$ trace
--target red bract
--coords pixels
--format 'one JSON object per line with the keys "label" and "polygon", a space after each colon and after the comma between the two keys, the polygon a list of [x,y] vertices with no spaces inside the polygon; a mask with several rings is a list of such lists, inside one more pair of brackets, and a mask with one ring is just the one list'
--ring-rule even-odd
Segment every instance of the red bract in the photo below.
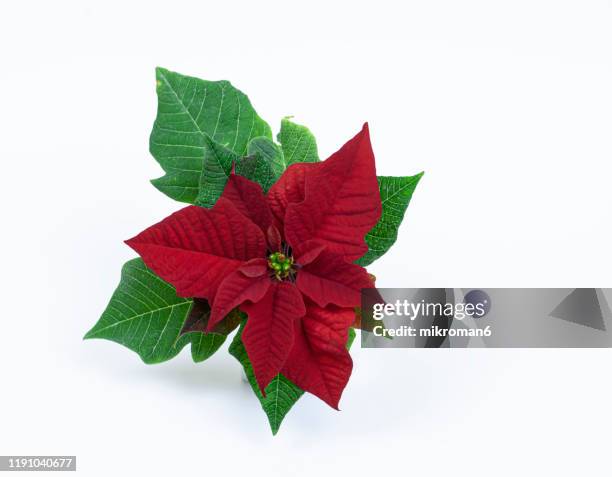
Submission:
{"label": "red bract", "polygon": [[349,326],[355,321],[354,307],[360,306],[360,289],[374,286],[365,269],[353,263],[366,252],[365,235],[378,221],[382,211],[367,123],[360,133],[324,162],[295,164],[289,167],[266,196],[259,185],[232,173],[222,195],[212,209],[190,206],[175,213],[127,242],[156,274],[173,285],[180,296],[205,298],[210,301],[212,310],[208,326],[209,331],[235,307],[239,307],[249,316],[242,338],[262,393],[272,379],[280,372],[302,389],[316,395],[335,409],[351,373],[352,361],[346,347]]}

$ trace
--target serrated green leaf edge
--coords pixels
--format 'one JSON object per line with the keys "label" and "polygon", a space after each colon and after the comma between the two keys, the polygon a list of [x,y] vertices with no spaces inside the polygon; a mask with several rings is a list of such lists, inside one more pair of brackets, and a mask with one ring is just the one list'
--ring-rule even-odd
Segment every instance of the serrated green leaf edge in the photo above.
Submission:
{"label": "serrated green leaf edge", "polygon": [[84,339],[104,339],[116,342],[136,352],[145,364],[157,364],[175,357],[187,344],[191,343],[192,358],[197,362],[205,360],[217,351],[226,339],[222,334],[194,332],[179,336],[194,301],[177,296],[174,288],[149,270],[139,257],[124,263],[121,274],[121,279],[106,308],[96,325],[85,335]]}
{"label": "serrated green leaf edge", "polygon": [[399,227],[402,221],[415,189],[424,173],[422,172],[413,176],[377,176],[382,206],[382,214],[377,224],[366,234],[365,239],[368,250],[356,263],[364,267],[370,264],[385,254],[396,241]]}
{"label": "serrated green leaf edge", "polygon": [[[245,348],[242,342],[241,337],[246,321],[245,319],[242,323],[229,348],[230,354],[236,358],[241,364],[251,387],[258,399],[268,419],[272,433],[276,435],[283,420],[293,406],[305,392],[280,373],[269,383],[265,390],[266,396],[262,395],[256,380],[252,366],[250,362]],[[347,344],[349,350],[356,336],[356,332],[353,328],[349,328],[349,334]]]}

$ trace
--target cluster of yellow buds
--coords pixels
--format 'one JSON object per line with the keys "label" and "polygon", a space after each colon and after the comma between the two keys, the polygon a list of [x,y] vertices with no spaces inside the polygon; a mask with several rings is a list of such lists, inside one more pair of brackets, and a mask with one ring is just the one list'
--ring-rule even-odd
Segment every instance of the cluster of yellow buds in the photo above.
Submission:
{"label": "cluster of yellow buds", "polygon": [[268,266],[273,272],[277,280],[282,280],[288,277],[293,270],[293,266],[294,262],[293,257],[288,257],[281,252],[276,252],[268,256]]}

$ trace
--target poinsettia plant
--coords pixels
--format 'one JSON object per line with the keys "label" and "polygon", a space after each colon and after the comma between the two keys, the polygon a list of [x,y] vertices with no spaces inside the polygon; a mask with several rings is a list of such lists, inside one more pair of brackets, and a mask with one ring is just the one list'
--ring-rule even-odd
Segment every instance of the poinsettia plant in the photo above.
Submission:
{"label": "poinsettia plant", "polygon": [[247,97],[227,81],[206,81],[157,68],[158,110],[150,140],[150,151],[166,173],[151,183],[171,198],[190,204],[125,242],[141,256],[124,264],[121,280],[100,320],[84,337],[109,339],[134,350],[146,364],[159,363],[173,358],[189,343],[193,360],[199,363],[213,355],[231,333],[235,332],[228,351],[239,360],[275,434],[288,411],[305,391],[313,394],[335,409],[352,373],[352,361],[349,350],[359,324],[360,290],[374,287],[374,278],[363,268],[384,254],[396,240],[398,229],[421,174],[402,177],[377,176],[367,123],[358,133],[325,161],[320,161],[314,136],[307,128],[283,118],[276,144],[270,128],[256,113]]}

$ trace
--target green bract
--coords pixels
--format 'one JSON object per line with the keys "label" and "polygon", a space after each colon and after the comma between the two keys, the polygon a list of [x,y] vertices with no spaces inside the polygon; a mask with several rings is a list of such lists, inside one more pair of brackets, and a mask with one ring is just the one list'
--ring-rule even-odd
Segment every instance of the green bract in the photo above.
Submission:
{"label": "green bract", "polygon": [[382,214],[376,226],[366,234],[365,240],[368,246],[368,252],[357,261],[358,264],[365,267],[387,252],[397,239],[398,230],[414,191],[423,174],[423,172],[414,176],[400,177],[379,176],[378,181],[382,206]]}
{"label": "green bract", "polygon": [[252,138],[262,136],[272,138],[270,126],[258,116],[246,95],[234,87],[227,81],[206,81],[172,72],[162,68],[156,68],[157,82],[158,110],[150,139],[150,151],[166,172],[165,176],[152,181],[157,188],[172,198],[183,202],[194,203],[200,190],[201,176],[208,172],[203,167],[208,138],[241,156],[247,152],[248,143]]}
{"label": "green bract", "polygon": [[[260,184],[266,193],[292,163],[320,162],[315,137],[306,127],[293,122],[288,118],[282,118],[276,144],[273,140],[271,128],[255,111],[247,96],[226,81],[207,81],[156,68],[158,108],[150,139],[150,151],[166,174],[152,181],[154,186],[174,200],[211,208],[221,195],[232,171]],[[136,352],[146,364],[159,363],[173,358],[189,343],[194,362],[203,361],[215,353],[242,319],[242,325],[234,337],[229,350],[240,362],[249,381],[267,416],[273,433],[277,432],[284,417],[304,392],[279,373],[266,388],[266,398],[260,391],[241,338],[245,315],[236,309],[211,332],[206,331],[210,308],[205,300],[179,298],[172,286],[159,278],[138,258],[124,264],[120,282],[102,316],[84,338],[101,338],[117,342]],[[369,250],[356,262],[365,267],[381,256],[396,242],[398,230],[417,184],[423,173],[412,176],[398,177],[378,177],[383,214],[376,226],[365,235]],[[290,270],[292,265],[271,255],[269,264],[282,279]],[[350,328],[348,348],[356,333]]]}
{"label": "green bract", "polygon": [[197,362],[207,359],[224,343],[226,336],[214,333],[191,332],[180,335],[193,304],[193,300],[178,297],[173,287],[159,278],[145,266],[140,258],[128,261],[123,267],[120,282],[104,312],[95,326],[86,334],[85,338],[101,338],[117,342],[136,352],[146,364],[153,364],[163,362],[175,356],[190,342],[193,360]]}
{"label": "green bract", "polygon": [[234,152],[206,137],[204,141],[205,145],[202,167],[202,173],[200,174],[198,194],[193,203],[203,207],[212,207],[221,195],[231,171],[232,165],[241,158]]}
{"label": "green bract", "polygon": [[282,147],[286,164],[290,165],[297,162],[319,162],[316,141],[312,133],[304,126],[299,125],[292,122],[288,118],[284,118],[281,122],[281,126],[280,131],[277,137]]}

